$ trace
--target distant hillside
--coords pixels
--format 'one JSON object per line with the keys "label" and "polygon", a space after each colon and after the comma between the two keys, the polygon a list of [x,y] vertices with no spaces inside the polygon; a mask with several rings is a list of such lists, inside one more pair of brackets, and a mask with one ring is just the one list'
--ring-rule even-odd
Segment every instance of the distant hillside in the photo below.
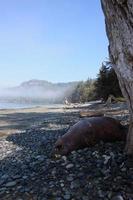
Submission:
{"label": "distant hillside", "polygon": [[28,103],[34,102],[47,103],[61,103],[65,97],[70,95],[77,85],[78,83],[79,82],[60,83],[53,83],[43,80],[29,80],[29,81],[21,83],[19,86],[5,89],[0,91],[0,100],[17,102]]}

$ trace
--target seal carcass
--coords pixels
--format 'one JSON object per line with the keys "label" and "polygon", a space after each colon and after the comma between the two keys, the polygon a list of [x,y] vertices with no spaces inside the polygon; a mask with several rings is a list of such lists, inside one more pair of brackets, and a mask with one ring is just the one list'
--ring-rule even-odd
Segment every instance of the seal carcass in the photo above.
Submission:
{"label": "seal carcass", "polygon": [[126,140],[126,129],[121,125],[119,121],[113,118],[107,117],[91,117],[89,118],[85,118],[78,122],[69,129],[63,136],[59,138],[55,144],[53,151],[53,155],[66,155],[75,150],[93,146],[99,142],[101,141],[106,142],[112,142],[117,141]]}

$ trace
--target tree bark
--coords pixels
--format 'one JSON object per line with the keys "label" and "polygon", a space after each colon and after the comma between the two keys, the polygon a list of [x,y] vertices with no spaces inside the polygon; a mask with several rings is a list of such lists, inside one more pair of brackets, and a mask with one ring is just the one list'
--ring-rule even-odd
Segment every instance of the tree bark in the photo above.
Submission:
{"label": "tree bark", "polygon": [[109,41],[109,53],[110,59],[113,64],[114,69],[117,75],[120,85],[123,94],[126,99],[130,114],[130,124],[126,145],[126,150],[128,154],[132,154],[133,156],[133,0],[101,0],[101,3],[102,7],[105,17],[106,30]]}

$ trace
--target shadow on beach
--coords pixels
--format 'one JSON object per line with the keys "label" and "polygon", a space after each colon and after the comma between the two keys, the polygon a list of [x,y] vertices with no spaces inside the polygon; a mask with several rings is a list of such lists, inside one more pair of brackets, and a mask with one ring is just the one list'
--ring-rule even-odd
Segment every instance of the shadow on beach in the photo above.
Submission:
{"label": "shadow on beach", "polygon": [[[51,151],[56,140],[60,136],[65,133],[68,128],[70,124],[74,124],[77,119],[77,113],[52,113],[14,113],[3,116],[5,121],[6,119],[8,123],[12,123],[17,117],[17,127],[26,129],[20,131],[16,133],[11,134],[6,137],[1,137],[0,142],[1,151],[0,154],[0,178],[1,176],[0,185],[0,198],[4,200],[7,199],[15,199],[19,198],[26,199],[38,199],[37,195],[41,200],[47,194],[46,200],[47,198],[51,198],[52,191],[48,185],[48,181],[54,181],[54,177],[50,177],[54,165],[51,161]],[[23,117],[25,120],[27,126],[23,126]],[[28,126],[31,122],[32,126]]]}
{"label": "shadow on beach", "polygon": [[30,127],[37,126],[38,126],[45,122],[45,121],[47,122],[50,118],[50,120],[55,119],[62,118],[59,116],[63,114],[61,113],[67,113],[62,109],[57,109],[45,110],[43,107],[41,111],[41,108],[35,108],[33,109],[12,110],[0,110],[0,136],[8,135],[16,132],[20,130],[24,130]]}

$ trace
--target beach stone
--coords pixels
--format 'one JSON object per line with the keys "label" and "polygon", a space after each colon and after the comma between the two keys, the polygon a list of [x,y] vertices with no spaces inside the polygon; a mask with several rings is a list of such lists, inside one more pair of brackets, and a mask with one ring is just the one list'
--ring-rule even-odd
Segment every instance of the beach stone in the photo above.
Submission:
{"label": "beach stone", "polygon": [[122,196],[120,195],[116,195],[118,196],[115,196],[111,199],[114,200],[124,200]]}
{"label": "beach stone", "polygon": [[16,181],[13,181],[9,182],[4,186],[8,187],[12,187],[16,185],[18,183]]}
{"label": "beach stone", "polygon": [[63,183],[59,184],[62,186],[60,187],[64,187],[64,184]]}
{"label": "beach stone", "polygon": [[69,176],[66,178],[68,182],[69,180],[70,182],[74,180],[75,179],[71,176]]}
{"label": "beach stone", "polygon": [[[0,138],[0,182],[2,184],[0,187],[0,199],[28,199],[32,198],[40,200],[52,199],[63,200],[89,200],[112,200],[113,195],[118,198],[114,200],[132,199],[132,191],[133,169],[131,166],[127,166],[127,158],[123,152],[124,146],[124,142],[98,144],[92,147],[73,152],[68,156],[62,157],[57,161],[51,159],[51,151],[57,139],[65,133],[67,129],[63,129],[61,125],[58,130],[49,128],[49,124],[73,124],[79,120],[77,112],[73,114],[65,112],[64,114],[60,113],[47,113],[43,119],[43,128],[40,122],[33,127],[28,127],[25,132],[19,134],[14,133],[4,138]],[[44,135],[45,144],[42,149],[40,145]],[[21,151],[16,151],[18,145],[22,148]],[[8,150],[12,152],[11,156],[7,154]],[[121,196],[124,195],[123,199],[117,196]],[[35,112],[35,119],[37,114]],[[43,114],[41,113],[41,119]],[[9,183],[15,181],[15,183]],[[34,118],[34,113],[32,117]]]}
{"label": "beach stone", "polygon": [[0,180],[0,185],[3,185],[5,182],[5,180],[3,179]]}
{"label": "beach stone", "polygon": [[67,157],[66,156],[62,156],[62,159],[66,162],[67,161]]}
{"label": "beach stone", "polygon": [[5,174],[2,176],[1,175],[1,179],[6,180],[9,178],[9,175]]}
{"label": "beach stone", "polygon": [[66,194],[62,197],[66,200],[68,200],[72,197],[71,196],[70,194]]}
{"label": "beach stone", "polygon": [[6,187],[2,187],[1,189],[0,187],[0,192],[2,192],[6,190]]}
{"label": "beach stone", "polygon": [[29,192],[30,190],[31,189],[26,187],[25,190],[25,192]]}
{"label": "beach stone", "polygon": [[79,188],[80,186],[81,185],[77,182],[71,182],[70,188],[72,189],[75,188]]}
{"label": "beach stone", "polygon": [[102,198],[105,196],[105,195],[102,190],[99,190],[98,193],[99,197]]}
{"label": "beach stone", "polygon": [[20,179],[21,177],[21,175],[16,175],[11,177],[14,179]]}
{"label": "beach stone", "polygon": [[22,193],[25,193],[25,188],[23,187],[20,189],[18,190]]}
{"label": "beach stone", "polygon": [[28,179],[28,175],[27,177],[26,175],[21,178],[23,179]]}
{"label": "beach stone", "polygon": [[1,196],[5,194],[5,191],[0,191],[0,196]]}
{"label": "beach stone", "polygon": [[46,193],[47,192],[47,188],[45,187],[42,188],[43,193]]}
{"label": "beach stone", "polygon": [[80,168],[80,165],[78,164],[76,164],[76,168]]}
{"label": "beach stone", "polygon": [[65,181],[62,179],[58,182],[63,183]]}
{"label": "beach stone", "polygon": [[103,155],[104,159],[104,164],[106,165],[110,159],[112,157],[105,155]]}
{"label": "beach stone", "polygon": [[11,154],[12,152],[12,150],[8,150],[7,153],[7,154]]}
{"label": "beach stone", "polygon": [[120,171],[124,171],[123,172],[128,170],[124,167],[120,169],[122,170]]}
{"label": "beach stone", "polygon": [[66,169],[69,169],[74,167],[74,165],[70,163],[71,164],[66,165]]}
{"label": "beach stone", "polygon": [[17,186],[17,190],[19,190],[23,187],[21,185],[19,186]]}

